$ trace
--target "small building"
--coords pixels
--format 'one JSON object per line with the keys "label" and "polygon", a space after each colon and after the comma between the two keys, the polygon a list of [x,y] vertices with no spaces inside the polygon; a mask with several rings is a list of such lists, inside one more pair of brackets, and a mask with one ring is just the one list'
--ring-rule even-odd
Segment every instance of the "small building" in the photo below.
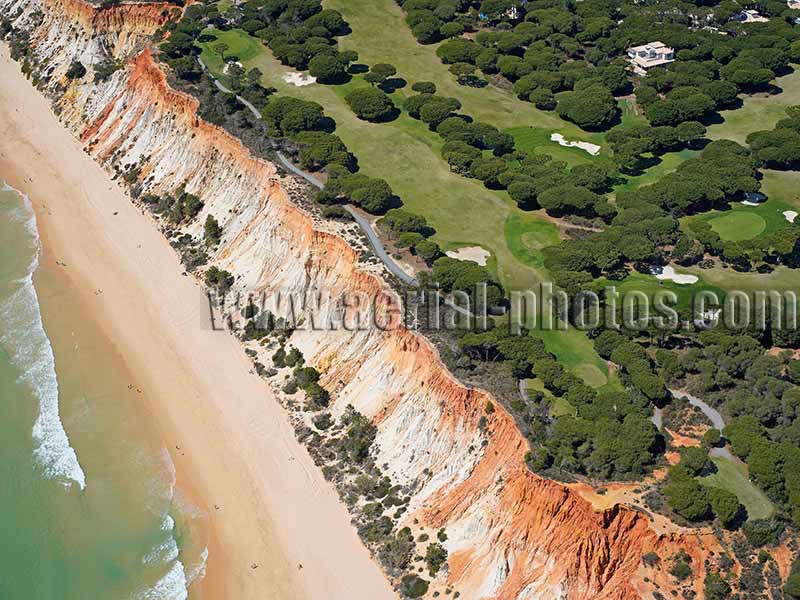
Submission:
{"label": "small building", "polygon": [[733,20],[736,20],[742,23],[765,22],[769,22],[769,18],[762,16],[758,11],[754,10],[745,10],[738,14],[733,17]]}
{"label": "small building", "polygon": [[667,65],[675,61],[674,49],[666,46],[663,42],[657,41],[648,44],[629,48],[628,53],[629,61],[633,68],[634,73],[638,75],[644,76],[650,68]]}

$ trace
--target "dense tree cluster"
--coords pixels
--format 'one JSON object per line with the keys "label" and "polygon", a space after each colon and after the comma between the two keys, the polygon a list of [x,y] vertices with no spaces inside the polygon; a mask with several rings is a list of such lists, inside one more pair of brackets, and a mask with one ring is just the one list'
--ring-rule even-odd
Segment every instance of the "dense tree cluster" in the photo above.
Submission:
{"label": "dense tree cluster", "polygon": [[284,64],[300,70],[307,70],[323,83],[337,83],[346,79],[349,65],[359,59],[354,51],[338,51],[336,37],[349,32],[349,26],[338,11],[322,8],[321,0],[250,0],[241,4],[233,25],[263,40],[270,48],[276,58]]}
{"label": "dense tree cluster", "polygon": [[657,155],[680,150],[691,146],[705,137],[706,129],[700,122],[686,121],[674,127],[668,126],[654,126],[646,124],[638,124],[622,129],[615,129],[609,132],[606,139],[613,152],[616,165],[624,172],[633,173],[640,172],[648,165],[645,155],[650,154]]}
{"label": "dense tree cluster", "polygon": [[[723,242],[705,221],[692,221],[689,226],[694,240],[680,232],[677,218],[714,209],[727,209],[730,202],[740,200],[744,193],[758,190],[759,184],[755,161],[748,150],[731,141],[723,140],[710,143],[698,157],[683,162],[676,171],[665,176],[656,183],[631,191],[621,191],[617,194],[616,205],[617,214],[612,213],[609,227],[580,240],[568,240],[557,246],[544,249],[545,264],[557,282],[566,289],[574,288],[573,281],[585,283],[602,276],[616,279],[623,278],[629,267],[640,263],[649,264],[670,258],[682,262],[700,259],[704,251],[720,255],[728,261],[748,268],[760,260],[787,262],[792,260],[798,239],[798,228],[782,227],[766,241]],[[575,209],[568,207],[566,211],[570,213]]]}
{"label": "dense tree cluster", "polygon": [[[683,122],[704,120],[714,111],[734,106],[739,94],[762,90],[777,76],[786,71],[790,62],[800,59],[800,35],[790,23],[794,12],[775,0],[759,4],[761,12],[773,18],[767,23],[738,24],[732,19],[740,8],[730,1],[711,6],[677,0],[662,0],[651,4],[607,2],[600,0],[561,4],[545,0],[518,2],[511,0],[397,0],[403,7],[408,25],[422,44],[445,40],[436,52],[464,84],[474,82],[476,68],[486,76],[501,75],[512,82],[517,95],[545,110],[557,109],[560,115],[588,129],[605,128],[614,123],[617,111],[614,97],[637,83],[636,97],[652,126],[676,126]],[[649,70],[647,76],[635,81],[627,70],[626,53],[629,47],[658,40],[676,49],[677,61],[664,67]],[[461,73],[470,73],[470,79],[462,81]]]}
{"label": "dense tree cluster", "polygon": [[361,119],[369,121],[386,121],[396,110],[392,101],[386,93],[376,88],[368,87],[366,88],[358,88],[350,92],[345,98],[348,105],[355,114]]}
{"label": "dense tree cluster", "polygon": [[371,214],[384,214],[389,210],[400,205],[399,199],[385,180],[378,178],[370,178],[360,173],[351,173],[343,168],[329,169],[330,177],[324,189],[318,193],[317,200],[323,204],[332,204],[348,202],[359,206]]}
{"label": "dense tree cluster", "polygon": [[554,396],[563,396],[578,412],[575,416],[563,415],[556,418],[543,420],[535,405],[519,404],[513,407],[530,426],[533,448],[526,460],[535,471],[545,471],[552,468],[573,473],[583,473],[598,479],[639,477],[653,461],[663,443],[649,419],[647,398],[635,390],[599,393],[568,372],[545,347],[542,341],[527,334],[514,336],[506,329],[498,327],[482,332],[467,332],[459,340],[460,347],[471,357],[486,361],[506,361],[515,377],[537,377]]}
{"label": "dense tree cluster", "polygon": [[778,122],[773,130],[757,131],[749,134],[746,140],[759,163],[769,168],[790,169],[797,169],[800,164],[800,106],[793,106],[786,109],[787,117]]}

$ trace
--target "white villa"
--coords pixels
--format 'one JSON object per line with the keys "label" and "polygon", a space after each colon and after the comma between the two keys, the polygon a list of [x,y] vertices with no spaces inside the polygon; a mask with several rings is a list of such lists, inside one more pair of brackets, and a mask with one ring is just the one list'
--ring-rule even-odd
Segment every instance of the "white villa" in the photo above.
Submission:
{"label": "white villa", "polygon": [[666,46],[663,42],[657,41],[645,45],[628,48],[628,56],[634,72],[638,75],[644,76],[651,67],[662,66],[674,62],[675,58],[674,49]]}

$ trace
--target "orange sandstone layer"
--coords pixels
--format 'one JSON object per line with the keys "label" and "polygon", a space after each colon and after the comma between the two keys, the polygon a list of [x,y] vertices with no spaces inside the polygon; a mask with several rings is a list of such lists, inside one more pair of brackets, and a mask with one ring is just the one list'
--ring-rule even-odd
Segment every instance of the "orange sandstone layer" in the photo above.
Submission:
{"label": "orange sandstone layer", "polygon": [[[495,402],[496,412],[484,415],[489,394],[463,386],[446,369],[431,344],[421,336],[399,326],[391,330],[296,331],[291,340],[323,374],[323,384],[334,392],[333,411],[337,415],[349,404],[374,419],[378,429],[376,462],[398,483],[414,489],[405,524],[417,519],[428,528],[446,527],[448,533],[449,567],[435,582],[456,589],[468,600],[551,598],[625,600],[648,596],[656,581],[664,594],[671,584],[664,572],[643,568],[641,556],[653,550],[666,559],[683,547],[694,559],[696,591],[701,592],[705,555],[719,548],[713,536],[657,534],[643,513],[619,505],[599,512],[570,488],[534,475],[523,464],[527,444],[511,417]],[[253,157],[234,137],[196,117],[197,100],[170,88],[163,72],[147,49],[136,56],[127,70],[104,84],[75,87],[56,104],[67,126],[78,133],[88,152],[106,167],[124,170],[136,165],[141,168],[139,180],[146,192],[165,193],[184,185],[186,190],[201,197],[206,205],[189,232],[198,234],[207,215],[212,213],[223,226],[224,236],[213,262],[237,275],[236,289],[258,292],[328,290],[332,297],[342,293],[381,297],[380,305],[388,311],[392,292],[378,271],[358,262],[359,252],[330,224],[321,223],[290,200],[274,165]],[[62,0],[48,0],[49,20],[56,21],[65,4]],[[483,416],[489,421],[485,430],[478,425]],[[332,315],[333,304],[322,306]]]}

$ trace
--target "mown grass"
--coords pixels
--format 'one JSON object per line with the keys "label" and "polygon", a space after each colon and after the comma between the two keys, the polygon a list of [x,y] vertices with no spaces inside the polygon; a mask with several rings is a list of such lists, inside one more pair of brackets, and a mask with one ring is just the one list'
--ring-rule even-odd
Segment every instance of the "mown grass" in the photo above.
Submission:
{"label": "mown grass", "polygon": [[773,504],[760,489],[750,482],[747,464],[721,457],[711,457],[712,461],[717,468],[716,473],[700,478],[701,483],[708,486],[722,488],[736,495],[742,505],[746,508],[749,520],[770,518],[776,509]]}
{"label": "mown grass", "polygon": [[505,237],[506,243],[512,254],[521,262],[534,268],[539,269],[543,268],[543,258],[540,250],[546,247],[558,244],[560,240],[558,230],[554,224],[544,220],[534,213],[510,214],[505,225]]}
{"label": "mown grass", "polygon": [[[337,123],[336,132],[358,159],[361,172],[369,176],[384,178],[403,200],[406,209],[424,216],[436,230],[433,239],[445,250],[478,244],[491,252],[489,267],[507,290],[535,289],[545,277],[536,248],[517,246],[512,250],[507,241],[507,224],[512,216],[523,224],[525,233],[541,236],[541,241],[558,242],[557,228],[539,214],[522,212],[504,191],[489,190],[480,182],[452,173],[440,153],[443,140],[423,123],[403,112],[393,121],[386,123],[371,123],[357,119],[343,99],[354,88],[370,85],[357,75],[346,84],[334,86],[315,84],[300,87],[287,83],[282,77],[291,70],[279,63],[263,44],[259,52],[241,61],[246,69],[257,67],[263,72],[262,83],[277,89],[279,93],[318,102]],[[564,366],[597,387],[608,384],[606,365],[595,352],[591,343],[582,332],[572,329],[565,332],[537,332]],[[213,51],[213,41],[202,44],[202,58],[215,75],[221,76],[223,65],[221,57]],[[247,33],[234,31],[218,37],[227,43]],[[402,93],[396,92],[391,96],[397,105],[401,102]],[[436,56],[428,54],[426,59],[441,66]],[[512,97],[514,103],[533,107]],[[529,236],[525,238],[528,244],[536,241]],[[354,35],[359,22],[353,20]],[[209,29],[207,33],[221,33]],[[399,67],[400,60],[392,62]]]}
{"label": "mown grass", "polygon": [[598,159],[584,150],[574,147],[566,147],[550,141],[551,131],[543,128],[527,126],[506,128],[505,131],[513,136],[515,140],[515,148],[529,153],[550,154],[554,159],[563,161],[572,166],[592,162]]}
{"label": "mown grass", "polygon": [[786,211],[792,207],[778,199],[771,198],[757,206],[752,206],[739,203],[732,204],[730,210],[724,211],[710,211],[682,219],[682,225],[687,225],[691,222],[700,220],[708,222],[724,241],[738,241],[752,239],[759,236],[768,236],[789,224],[782,212]]}
{"label": "mown grass", "polygon": [[738,290],[748,293],[756,291],[776,291],[780,292],[791,291],[796,292],[800,287],[800,270],[779,266],[770,273],[748,272],[741,272],[729,267],[716,266],[710,269],[702,269],[698,267],[690,267],[683,269],[685,272],[694,274],[704,279],[707,284],[713,285],[728,291]]}
{"label": "mown grass", "polygon": [[652,308],[656,294],[668,291],[674,293],[677,300],[676,304],[668,303],[669,306],[679,311],[683,311],[692,307],[695,299],[700,292],[712,291],[721,302],[725,298],[725,293],[721,288],[707,283],[702,278],[694,284],[680,284],[667,280],[660,280],[651,275],[639,273],[632,273],[616,286],[621,298],[633,292],[641,292],[646,295]]}
{"label": "mown grass", "polygon": [[765,169],[761,171],[763,175],[761,191],[768,196],[771,200],[775,200],[785,203],[794,209],[800,209],[800,174],[796,171],[779,171]]}
{"label": "mown grass", "polygon": [[640,187],[654,183],[659,180],[667,174],[675,171],[681,163],[698,155],[700,151],[685,149],[678,152],[667,153],[659,157],[650,157],[657,162],[639,175],[633,176],[622,176],[622,182],[615,186],[615,191],[625,191],[638,189]]}
{"label": "mown grass", "polygon": [[592,343],[584,333],[571,326],[566,330],[535,330],[532,335],[542,339],[548,352],[552,353],[564,367],[585,381],[587,385],[599,389],[609,386],[618,389],[621,385],[617,377],[609,378],[608,368],[605,362],[595,351]]}
{"label": "mown grass", "polygon": [[[514,211],[521,212],[505,192],[488,190],[481,182],[452,173],[440,154],[442,139],[423,123],[403,113],[390,123],[371,123],[357,119],[343,99],[352,89],[369,85],[358,75],[344,85],[333,86],[316,84],[298,87],[283,81],[284,74],[292,71],[279,63],[263,45],[261,52],[242,61],[246,69],[257,67],[263,72],[263,84],[276,88],[279,93],[318,102],[337,123],[336,132],[358,159],[361,171],[368,176],[385,178],[402,199],[406,208],[424,216],[437,231],[433,239],[445,250],[465,245],[479,245],[489,250],[496,261],[498,278],[507,288],[534,286],[541,278],[541,274],[516,259],[505,244],[504,230],[507,217]],[[214,42],[203,44],[202,58],[216,75],[221,74],[222,62],[212,49]],[[227,32],[223,40],[243,33]],[[398,103],[397,93],[392,98]]]}
{"label": "mown grass", "polygon": [[761,93],[742,97],[742,106],[729,110],[721,111],[722,122],[708,127],[708,139],[730,139],[744,145],[748,134],[755,131],[772,129],[777,122],[786,116],[785,109],[789,106],[800,104],[800,68],[796,68],[793,72],[778,78],[774,82],[775,87],[781,91],[777,93]]}
{"label": "mown grass", "polygon": [[549,406],[549,412],[552,417],[565,416],[563,415],[573,416],[577,416],[577,411],[565,398],[554,396],[550,391],[546,389],[542,381],[536,377],[525,381],[525,384],[529,392],[541,392]]}

